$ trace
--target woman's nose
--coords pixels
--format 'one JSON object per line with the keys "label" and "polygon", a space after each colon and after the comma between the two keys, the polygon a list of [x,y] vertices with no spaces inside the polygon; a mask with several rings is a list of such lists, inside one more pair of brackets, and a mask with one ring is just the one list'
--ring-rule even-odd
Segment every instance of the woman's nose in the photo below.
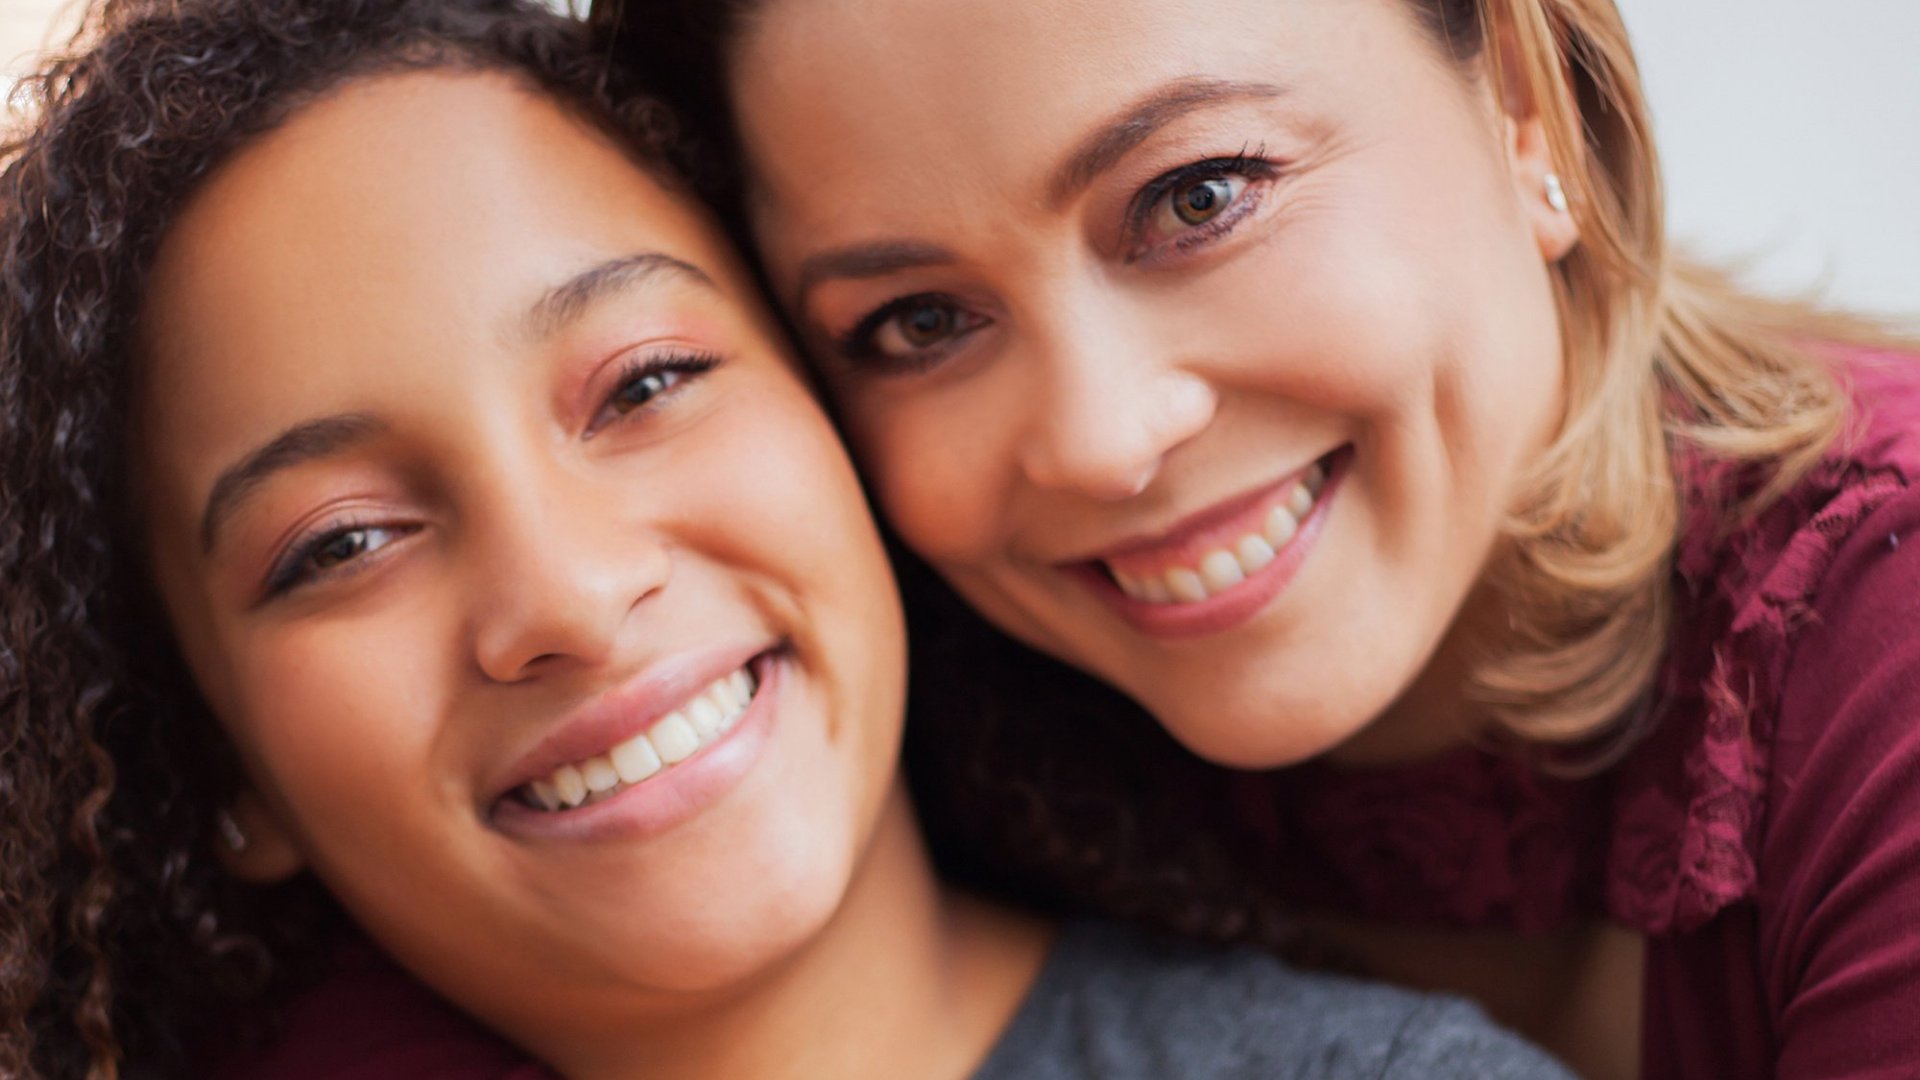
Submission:
{"label": "woman's nose", "polygon": [[484,676],[496,682],[518,682],[552,670],[599,665],[614,656],[623,627],[641,603],[665,587],[673,567],[669,545],[651,522],[640,520],[599,486],[553,484],[496,505],[475,528],[471,561],[474,659]]}
{"label": "woman's nose", "polygon": [[1093,316],[1061,321],[1036,348],[1028,368],[1037,385],[1030,383],[1018,459],[1026,480],[1037,487],[1111,501],[1135,496],[1150,484],[1169,454],[1209,426],[1217,408],[1216,392],[1202,373],[1157,345],[1151,330],[1111,316],[1112,303]]}

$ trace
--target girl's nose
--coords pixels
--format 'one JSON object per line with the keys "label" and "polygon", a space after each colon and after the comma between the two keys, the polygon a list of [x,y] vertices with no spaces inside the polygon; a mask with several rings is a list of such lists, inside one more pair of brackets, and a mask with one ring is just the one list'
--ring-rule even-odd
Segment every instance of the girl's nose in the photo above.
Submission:
{"label": "girl's nose", "polygon": [[528,493],[492,509],[476,529],[471,560],[475,660],[483,675],[496,682],[518,682],[551,670],[604,663],[614,655],[621,631],[637,606],[666,586],[673,568],[669,545],[655,527],[607,500],[604,488],[584,485],[572,490],[559,485]]}

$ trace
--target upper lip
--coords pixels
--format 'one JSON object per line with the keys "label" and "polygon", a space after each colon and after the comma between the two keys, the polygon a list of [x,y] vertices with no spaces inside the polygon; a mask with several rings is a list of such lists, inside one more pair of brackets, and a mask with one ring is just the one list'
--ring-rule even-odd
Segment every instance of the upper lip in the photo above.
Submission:
{"label": "upper lip", "polygon": [[1328,455],[1323,455],[1274,481],[1266,482],[1220,501],[1185,517],[1168,527],[1135,533],[1108,547],[1065,561],[1062,565],[1076,565],[1110,560],[1157,549],[1180,541],[1191,534],[1223,522],[1243,512],[1251,505],[1299,480],[1313,464],[1325,462]]}
{"label": "upper lip", "polygon": [[488,806],[531,781],[548,777],[558,767],[599,755],[648,728],[716,680],[741,667],[771,646],[764,643],[749,645],[729,645],[673,655],[649,665],[633,676],[577,705],[508,768],[498,783],[489,786]]}

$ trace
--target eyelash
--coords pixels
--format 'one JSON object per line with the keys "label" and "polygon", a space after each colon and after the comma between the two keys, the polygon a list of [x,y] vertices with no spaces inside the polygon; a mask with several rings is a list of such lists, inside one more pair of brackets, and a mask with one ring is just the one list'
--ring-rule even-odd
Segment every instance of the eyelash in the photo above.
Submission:
{"label": "eyelash", "polygon": [[[613,388],[587,428],[586,435],[592,437],[611,423],[651,410],[662,396],[673,393],[684,381],[703,375],[717,368],[722,361],[716,354],[701,352],[677,351],[641,356],[633,356],[623,360]],[[617,412],[614,403],[627,389],[648,379],[669,379],[674,380],[657,390],[645,401],[636,404],[624,412]],[[608,420],[601,420],[611,409],[617,414]]]}
{"label": "eyelash", "polygon": [[[1239,176],[1250,183],[1216,219],[1189,228],[1168,242],[1182,253],[1230,233],[1262,200],[1253,185],[1276,177],[1281,169],[1266,157],[1265,145],[1254,148],[1245,147],[1233,157],[1199,161],[1167,172],[1149,182],[1136,196],[1126,214],[1126,233],[1136,241],[1123,258],[1131,264],[1155,254],[1137,242],[1167,197],[1195,181]],[[833,343],[837,355],[886,375],[919,373],[937,364],[949,349],[963,340],[978,324],[970,325],[937,345],[915,351],[911,356],[886,356],[876,347],[875,336],[889,321],[920,307],[939,305],[964,314],[966,308],[956,299],[943,293],[919,293],[893,299],[871,312]]]}
{"label": "eyelash", "polygon": [[[1128,213],[1128,233],[1137,240],[1168,196],[1196,181],[1237,177],[1250,181],[1247,188],[1220,216],[1203,224],[1192,226],[1169,242],[1181,251],[1190,250],[1231,232],[1262,201],[1253,184],[1273,179],[1279,172],[1279,166],[1265,157],[1266,149],[1263,145],[1252,149],[1245,147],[1233,157],[1205,160],[1175,169],[1149,182],[1137,196]],[[1137,244],[1126,252],[1125,261],[1132,263],[1154,254]]]}
{"label": "eyelash", "polygon": [[355,533],[389,533],[398,534],[388,544],[414,531],[411,527],[387,525],[352,517],[326,523],[298,540],[269,571],[265,599],[272,599],[318,579],[352,571],[352,564],[360,561],[369,552],[363,552],[341,562],[346,569],[310,569],[311,561],[330,544]]}
{"label": "eyelash", "polygon": [[[269,600],[319,580],[353,572],[360,561],[415,531],[417,527],[387,524],[351,517],[325,523],[296,541],[268,572],[264,598]],[[709,353],[673,352],[643,357],[635,356],[624,361],[614,386],[584,435],[589,438],[610,424],[650,411],[659,398],[676,390],[683,381],[707,373],[720,365],[720,358]],[[378,548],[352,555],[333,568],[312,568],[312,560],[331,544],[356,533],[394,534],[392,538]],[[658,389],[647,399],[618,414],[614,402],[634,384],[649,379],[674,379]],[[600,417],[615,409],[616,415],[603,424]]]}
{"label": "eyelash", "polygon": [[876,334],[891,320],[916,308],[939,305],[957,312],[965,311],[963,306],[955,297],[940,293],[917,293],[893,299],[867,315],[834,343],[837,353],[845,359],[873,367],[887,374],[908,374],[923,371],[932,366],[953,345],[964,339],[978,324],[967,327],[937,346],[921,350],[909,357],[893,357],[882,354],[875,341]]}

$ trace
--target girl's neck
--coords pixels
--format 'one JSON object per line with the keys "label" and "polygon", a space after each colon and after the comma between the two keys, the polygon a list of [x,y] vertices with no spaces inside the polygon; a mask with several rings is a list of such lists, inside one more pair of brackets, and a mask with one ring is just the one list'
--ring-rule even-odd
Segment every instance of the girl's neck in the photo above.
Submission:
{"label": "girl's neck", "polygon": [[896,784],[841,906],[819,935],[765,978],[711,1008],[662,1023],[635,1023],[630,1035],[561,1048],[537,1047],[568,1080],[665,1080],[719,1076],[758,1080],[829,1076],[855,1080],[918,1076],[961,1080],[983,1061],[1020,1006],[1050,947],[1053,928],[1037,920],[954,893],[937,881],[905,792]]}

